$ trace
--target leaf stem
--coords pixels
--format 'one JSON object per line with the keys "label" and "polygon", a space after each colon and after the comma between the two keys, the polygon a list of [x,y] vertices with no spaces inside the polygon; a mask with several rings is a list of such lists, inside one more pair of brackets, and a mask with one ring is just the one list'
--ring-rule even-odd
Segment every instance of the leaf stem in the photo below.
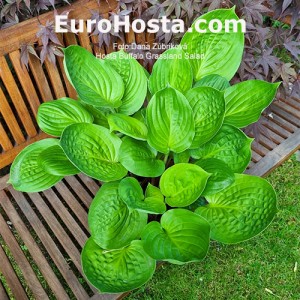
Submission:
{"label": "leaf stem", "polygon": [[169,156],[169,154],[166,154],[164,157],[164,164],[166,164],[168,160]]}

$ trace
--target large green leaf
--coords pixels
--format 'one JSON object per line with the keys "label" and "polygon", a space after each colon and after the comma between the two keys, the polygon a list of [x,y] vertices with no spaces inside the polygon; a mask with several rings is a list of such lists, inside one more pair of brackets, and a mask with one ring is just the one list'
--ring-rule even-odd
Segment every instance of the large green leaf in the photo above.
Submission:
{"label": "large green leaf", "polygon": [[149,183],[148,183],[145,193],[145,195],[146,199],[148,197],[154,197],[162,200],[163,201],[164,201],[164,197],[159,188]]}
{"label": "large green leaf", "polygon": [[114,181],[122,178],[127,174],[127,170],[118,162],[118,154],[121,142],[121,140],[115,134],[110,133],[108,129],[98,125],[82,123],[79,123],[68,126],[64,131],[61,138],[61,145],[65,153],[72,163],[82,172],[89,176],[102,181]]}
{"label": "large green leaf", "polygon": [[170,151],[177,152],[181,152],[190,147],[195,133],[194,128],[194,124],[192,110],[186,98],[181,93],[170,87],[168,87],[156,93],[152,98],[147,108],[146,115],[148,130],[148,142],[152,147],[161,152],[166,154]]}
{"label": "large green leaf", "polygon": [[76,90],[81,100],[92,105],[116,108],[121,106],[122,102],[121,100],[124,93],[124,84],[121,77],[107,61],[98,59],[86,49],[79,46],[72,45],[64,49],[64,67],[67,75],[70,81]]}
{"label": "large green leaf", "polygon": [[[231,23],[229,32],[225,32],[225,20],[239,20],[233,9],[220,9],[209,12],[201,16],[193,23],[191,32],[188,31],[183,37],[180,44],[188,49],[183,48],[190,56],[190,63],[192,67],[194,78],[196,81],[207,75],[213,74],[217,74],[224,77],[229,80],[233,77],[239,66],[241,61],[244,45],[244,35],[241,26],[238,26],[238,31],[234,33],[232,23]],[[212,33],[208,27],[209,22],[214,19],[217,19],[222,22],[222,30],[218,33]],[[201,23],[200,28],[207,31],[205,34],[197,32],[195,29],[195,23],[199,20],[206,20],[206,24]],[[196,56],[200,54],[200,58]]]}
{"label": "large green leaf", "polygon": [[[141,108],[144,102],[147,92],[147,76],[145,72],[143,67],[131,56],[125,52],[121,50],[122,51],[114,52],[106,56],[105,60],[109,62],[123,79],[125,86],[125,91],[122,100],[122,105],[118,108],[118,112],[127,115],[131,115],[137,111]],[[120,88],[117,85],[116,88]]]}
{"label": "large green leaf", "polygon": [[229,168],[227,164],[222,161],[218,159],[213,158],[209,158],[207,159],[201,160],[195,163],[196,164],[206,171],[206,172],[211,173],[211,175],[208,180],[205,188],[202,194],[205,196],[209,195],[214,194],[224,189],[228,186],[233,183],[235,179],[233,171]]}
{"label": "large green leaf", "polygon": [[109,125],[107,120],[107,116],[110,112],[111,113],[108,109],[102,108],[98,108],[92,105],[91,105],[79,100],[80,102],[84,107],[93,117],[94,118],[93,123],[104,127],[109,128]]}
{"label": "large green leaf", "polygon": [[202,78],[194,84],[193,88],[203,86],[207,87],[211,87],[220,91],[222,91],[229,87],[230,87],[230,85],[229,81],[225,78],[219,75],[215,74],[210,74],[212,75],[208,75]]}
{"label": "large green leaf", "polygon": [[153,96],[157,91],[159,91],[169,86],[170,86],[183,93],[187,91],[192,87],[193,79],[193,75],[191,67],[189,60],[185,58],[185,54],[183,50],[179,48],[172,48],[165,51],[154,64],[152,73],[149,79],[149,89]]}
{"label": "large green leaf", "polygon": [[198,208],[194,211],[200,215],[208,221],[211,227],[211,238],[224,243],[235,243],[243,241],[255,236],[263,230],[269,225],[277,211],[276,204],[276,195],[271,185],[264,179],[257,177],[248,175],[236,174],[234,183],[220,192],[206,198],[209,204]]}
{"label": "large green leaf", "polygon": [[119,152],[119,160],[121,163],[127,170],[136,175],[146,177],[158,177],[163,173],[165,169],[165,165],[163,161],[156,159],[157,151],[148,145],[147,142],[139,141],[133,139],[129,137],[124,137],[122,141]]}
{"label": "large green leaf", "polygon": [[37,122],[40,128],[46,133],[53,136],[61,136],[63,130],[68,126],[75,123],[93,123],[93,117],[78,101],[68,98],[62,98],[57,100],[43,103],[39,107],[37,115]]}
{"label": "large green leaf", "polygon": [[55,145],[47,148],[42,151],[37,158],[38,164],[38,165],[48,173],[58,176],[63,176],[74,175],[80,173],[80,172],[69,160],[66,156],[62,149],[59,145]]}
{"label": "large green leaf", "polygon": [[252,123],[256,122],[259,118],[263,110],[268,106],[269,106],[275,96],[278,87],[281,83],[269,83],[264,81],[258,80],[250,80],[248,81],[242,82],[232,86],[225,90],[225,94],[224,94],[226,105],[226,112],[225,116],[224,123],[230,124],[236,127],[242,128]]}
{"label": "large green leaf", "polygon": [[208,141],[217,133],[221,126],[223,122],[225,111],[225,103],[223,93],[213,88],[209,87],[198,87],[190,90],[186,93],[186,97],[190,104],[192,108],[195,125],[195,136],[190,148],[197,148],[204,144]]}
{"label": "large green leaf", "polygon": [[144,198],[143,191],[141,187],[139,182],[135,178],[131,177],[126,178],[122,179],[119,185],[119,194],[121,198],[126,204],[129,208],[137,210],[142,212],[154,214],[163,214],[166,210],[166,206],[164,202],[164,199],[159,196],[155,195]]}
{"label": "large green leaf", "polygon": [[144,249],[153,258],[179,264],[189,262],[202,260],[206,255],[209,245],[209,240],[210,226],[205,220],[193,212],[183,209],[173,209],[166,212],[161,219],[161,223],[154,221],[147,224],[142,233],[142,240],[144,243]]}
{"label": "large green leaf", "polygon": [[166,202],[169,206],[176,207],[183,207],[187,206],[196,201],[203,191],[210,174],[206,172],[200,167],[196,165],[185,163],[180,163],[175,165],[174,165],[166,170],[161,177],[159,185],[162,193],[166,198]]}
{"label": "large green leaf", "polygon": [[113,250],[107,250],[101,249],[91,238],[87,240],[81,255],[81,260],[84,274],[91,284],[102,292],[107,293],[115,293],[126,292],[139,287],[146,283],[151,278],[154,273],[156,266],[155,260],[148,255],[143,248],[142,241],[132,241],[130,245],[124,248]]}
{"label": "large green leaf", "polygon": [[141,232],[143,228],[147,223],[147,214],[141,213],[135,210],[129,210],[120,197],[118,190],[119,186],[119,182],[111,182],[103,185],[99,190],[91,204],[88,215],[88,221],[91,234],[93,239],[101,248],[108,249],[117,249],[126,246],[133,240],[140,237]]}
{"label": "large green leaf", "polygon": [[132,117],[127,116],[123,114],[111,114],[107,116],[107,117],[111,132],[112,131],[118,131],[126,135],[134,138],[140,140],[146,140],[148,131],[146,125],[142,122]]}
{"label": "large green leaf", "polygon": [[19,153],[15,159],[11,167],[10,172],[10,177],[9,182],[13,185],[14,189],[24,192],[37,192],[45,190],[51,187],[63,178],[63,176],[58,176],[50,174],[43,169],[38,163],[38,158],[41,152],[48,148],[53,146],[58,145],[59,141],[56,139],[46,139],[34,143],[28,146]]}
{"label": "large green leaf", "polygon": [[251,144],[253,139],[247,137],[242,131],[237,128],[230,125],[224,124],[221,128],[219,132],[208,142],[199,148],[190,151],[193,158],[198,159],[215,158],[221,160],[227,164],[231,168],[233,172],[240,173],[244,171],[249,163],[251,158]]}

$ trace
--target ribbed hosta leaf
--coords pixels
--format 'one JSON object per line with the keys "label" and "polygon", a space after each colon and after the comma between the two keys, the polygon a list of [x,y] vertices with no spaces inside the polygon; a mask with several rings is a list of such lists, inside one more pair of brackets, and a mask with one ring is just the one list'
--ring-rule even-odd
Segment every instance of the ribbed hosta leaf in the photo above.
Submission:
{"label": "ribbed hosta leaf", "polygon": [[88,124],[81,123],[68,126],[64,131],[61,138],[61,145],[65,153],[71,162],[81,171],[89,176],[102,181],[114,181],[122,178],[127,174],[127,170],[118,162],[118,154],[121,142],[121,140],[114,134],[109,132],[107,128],[93,124]]}
{"label": "ribbed hosta leaf", "polygon": [[111,132],[112,131],[118,131],[126,135],[134,138],[140,140],[146,140],[148,131],[146,125],[142,122],[132,117],[127,116],[123,114],[111,114],[107,116],[107,117]]}
{"label": "ribbed hosta leaf", "polygon": [[181,152],[189,148],[192,142],[195,133],[194,128],[194,124],[192,110],[186,98],[179,92],[172,88],[168,87],[156,93],[152,98],[147,108],[146,116],[148,128],[148,142],[152,147],[161,152],[166,154],[170,151],[177,152]]}
{"label": "ribbed hosta leaf", "polygon": [[229,168],[227,164],[222,161],[218,159],[213,158],[209,158],[207,159],[201,160],[195,163],[208,173],[212,173],[208,180],[205,188],[202,194],[205,196],[214,194],[222,190],[234,182],[234,180],[235,180],[233,171]]}
{"label": "ribbed hosta leaf", "polygon": [[187,91],[192,87],[193,79],[193,75],[191,67],[189,60],[185,58],[185,54],[183,50],[179,48],[172,48],[165,51],[159,58],[154,65],[152,73],[149,79],[149,89],[153,96],[157,91],[159,91],[169,86],[170,86],[183,93]]}
{"label": "ribbed hosta leaf", "polygon": [[209,87],[199,87],[191,89],[187,92],[186,97],[189,102],[192,109],[194,118],[195,126],[195,134],[194,139],[190,148],[196,148],[202,145],[208,141],[217,133],[221,126],[223,122],[225,111],[225,103],[224,98],[222,93],[213,88]]}
{"label": "ribbed hosta leaf", "polygon": [[[232,23],[231,24],[229,32],[225,32],[225,20],[239,20],[233,9],[220,9],[208,12],[199,17],[192,25],[192,32],[186,32],[181,41],[182,46],[187,46],[186,52],[191,56],[194,55],[190,60],[194,76],[194,80],[198,80],[206,75],[217,74],[224,77],[229,80],[234,76],[240,64],[242,57],[244,42],[244,35],[241,26],[238,26],[238,31],[234,33]],[[209,22],[214,19],[217,19],[222,22],[222,29],[219,33],[214,33],[208,28]],[[206,20],[206,24],[201,23],[200,27],[202,30],[206,30],[206,33],[200,33],[195,30],[195,22],[201,19]],[[199,59],[195,54],[202,55]]]}
{"label": "ribbed hosta leaf", "polygon": [[[126,178],[122,179],[119,185],[119,193],[120,197],[126,204],[129,208],[137,210],[142,212],[154,214],[163,214],[166,210],[166,206],[163,198],[159,197],[155,194],[156,195],[151,195],[145,198],[144,199],[143,191],[139,182],[135,178],[131,177]],[[149,195],[149,190],[148,193]]]}
{"label": "ribbed hosta leaf", "polygon": [[[140,109],[144,102],[147,92],[147,76],[142,66],[135,59],[125,52],[121,50],[122,51],[114,52],[106,56],[105,60],[109,62],[123,79],[125,87],[125,91],[122,100],[122,105],[118,108],[118,112],[127,115],[131,115]],[[120,88],[117,85],[116,88]]]}
{"label": "ribbed hosta leaf", "polygon": [[229,81],[225,78],[219,75],[215,74],[210,74],[212,75],[208,75],[202,78],[194,84],[193,88],[202,86],[203,87],[211,87],[220,91],[222,91],[229,87],[230,87],[230,85]]}
{"label": "ribbed hosta leaf", "polygon": [[160,160],[156,159],[157,151],[151,147],[145,142],[135,140],[129,137],[124,137],[122,141],[119,152],[119,159],[121,163],[127,170],[136,175],[146,177],[158,177],[164,172],[165,168],[165,164]]}
{"label": "ribbed hosta leaf", "polygon": [[141,213],[135,210],[129,210],[126,205],[121,199],[118,191],[119,183],[117,182],[104,184],[99,190],[91,204],[88,215],[88,221],[91,234],[93,239],[101,248],[108,249],[117,249],[126,246],[133,240],[140,237],[140,234],[143,228],[147,223],[147,214]]}
{"label": "ribbed hosta leaf", "polygon": [[206,172],[200,167],[196,165],[185,163],[179,163],[167,169],[162,175],[159,183],[162,194],[166,197],[165,200],[167,204],[173,207],[183,207],[187,206],[196,201],[203,191],[210,174]]}
{"label": "ribbed hosta leaf", "polygon": [[69,160],[66,156],[62,149],[59,145],[55,145],[50,147],[49,147],[42,151],[39,155],[37,159],[38,161],[38,165],[42,168],[48,173],[53,174],[51,175],[61,176],[74,175],[80,173],[80,172]]}
{"label": "ribbed hosta leaf", "polygon": [[39,107],[37,115],[37,122],[40,128],[46,133],[53,136],[61,136],[63,130],[68,126],[75,123],[82,123],[84,122],[89,123],[93,123],[93,117],[78,101],[68,98],[62,98],[57,100],[43,103]]}
{"label": "ribbed hosta leaf", "polygon": [[264,179],[258,177],[240,174],[236,174],[234,183],[220,192],[206,198],[209,204],[198,208],[194,211],[207,220],[211,227],[211,237],[214,239],[224,243],[237,243],[253,237],[266,228],[270,223],[274,217],[277,211],[276,204],[276,195],[271,185]]}
{"label": "ribbed hosta leaf", "polygon": [[241,128],[246,126],[257,121],[259,118],[263,110],[268,106],[269,106],[275,96],[278,87],[281,83],[269,83],[264,81],[258,80],[247,80],[249,81],[242,82],[232,86],[226,90],[224,95],[226,104],[226,112],[224,122],[225,123]]}
{"label": "ribbed hosta leaf", "polygon": [[230,167],[233,172],[239,173],[244,171],[249,163],[251,158],[251,144],[253,139],[247,137],[242,131],[237,128],[230,125],[224,124],[221,128],[219,132],[208,142],[199,148],[190,151],[192,157],[196,159],[200,159],[215,158],[223,161]]}
{"label": "ribbed hosta leaf", "polygon": [[147,224],[142,233],[142,240],[144,243],[144,249],[153,258],[179,264],[189,262],[202,260],[206,255],[209,245],[209,240],[210,226],[205,220],[193,212],[183,209],[173,209],[166,212],[161,219],[161,223],[154,221]]}
{"label": "ribbed hosta leaf", "polygon": [[58,145],[59,141],[56,139],[46,139],[34,143],[28,146],[20,152],[14,161],[11,167],[10,172],[10,177],[9,182],[13,185],[14,189],[24,192],[37,192],[45,190],[51,187],[63,178],[63,176],[58,176],[47,173],[38,163],[38,158],[40,154],[46,149],[53,146]]}
{"label": "ribbed hosta leaf", "polygon": [[121,106],[122,102],[121,100],[124,93],[124,84],[122,78],[114,69],[109,62],[97,58],[83,47],[73,45],[64,49],[64,68],[69,80],[76,90],[81,100],[89,104],[96,106],[100,106],[116,108]]}
{"label": "ribbed hosta leaf", "polygon": [[81,257],[83,271],[90,283],[102,292],[107,293],[116,293],[129,291],[139,287],[146,283],[152,276],[155,270],[156,266],[155,260],[152,258],[145,252],[141,241],[132,241],[130,245],[122,249],[110,250],[101,249],[90,237],[87,241],[83,249]]}

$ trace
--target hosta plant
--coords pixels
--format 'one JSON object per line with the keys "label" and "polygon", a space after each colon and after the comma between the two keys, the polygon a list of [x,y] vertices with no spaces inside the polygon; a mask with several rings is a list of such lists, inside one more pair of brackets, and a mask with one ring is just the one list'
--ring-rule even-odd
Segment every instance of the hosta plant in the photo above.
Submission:
{"label": "hosta plant", "polygon": [[[102,292],[124,292],[139,287],[149,280],[155,271],[156,261],[165,261],[176,264],[200,261],[207,255],[210,239],[229,244],[241,242],[255,236],[268,226],[276,213],[276,196],[272,187],[265,179],[243,174],[251,158],[251,140],[240,129],[258,120],[261,113],[271,102],[275,95],[278,85],[258,80],[250,80],[230,86],[229,82],[239,67],[243,51],[244,37],[242,31],[199,34],[194,29],[185,34],[181,42],[182,47],[167,50],[155,63],[152,74],[148,74],[138,62],[123,51],[110,54],[103,60],[96,59],[90,52],[78,46],[70,46],[64,50],[64,64],[67,75],[78,94],[78,100],[64,98],[42,104],[38,110],[37,121],[42,130],[53,137],[31,144],[17,156],[11,168],[10,181],[16,190],[28,192],[38,192],[49,188],[66,176],[81,172],[103,183],[89,208],[88,221],[91,235],[82,251],[82,266],[87,279]],[[200,16],[208,21],[212,19],[238,19],[233,9],[219,9]],[[197,54],[202,54],[201,59],[197,59]]]}

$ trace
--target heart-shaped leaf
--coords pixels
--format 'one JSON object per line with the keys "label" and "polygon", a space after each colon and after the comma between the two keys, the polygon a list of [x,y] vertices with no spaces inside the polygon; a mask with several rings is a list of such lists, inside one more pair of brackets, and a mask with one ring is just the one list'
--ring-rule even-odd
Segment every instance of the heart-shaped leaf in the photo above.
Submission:
{"label": "heart-shaped leaf", "polygon": [[58,145],[59,141],[56,139],[46,139],[34,143],[30,145],[25,148],[18,154],[13,163],[10,170],[10,177],[9,182],[13,185],[14,189],[19,191],[26,192],[39,192],[47,189],[51,187],[61,180],[64,176],[59,176],[53,175],[47,172],[39,165],[38,160],[39,155],[46,149],[50,147]]}
{"label": "heart-shaped leaf", "polygon": [[168,205],[174,207],[184,207],[189,205],[195,201],[202,193],[205,187],[208,177],[209,179],[210,174],[206,172],[200,167],[196,165],[185,163],[181,163],[174,165],[166,170],[161,177],[159,185],[162,193],[166,198],[165,200]]}
{"label": "heart-shaped leaf", "polygon": [[91,284],[102,292],[107,293],[117,293],[126,292],[139,287],[146,283],[153,275],[156,267],[155,260],[152,258],[145,252],[141,241],[132,241],[130,245],[121,249],[111,250],[107,250],[101,249],[90,237],[87,241],[83,249],[81,256],[82,265],[84,274]]}
{"label": "heart-shaped leaf", "polygon": [[221,126],[223,122],[225,111],[225,103],[224,98],[222,93],[213,88],[209,87],[198,87],[192,89],[187,92],[186,97],[190,104],[192,108],[195,124],[195,134],[194,139],[190,148],[197,148],[202,145],[208,141],[217,133]]}
{"label": "heart-shaped leaf", "polygon": [[235,174],[235,182],[219,193],[207,197],[208,204],[204,206],[197,208],[195,212],[207,220],[211,227],[211,238],[224,243],[237,243],[252,238],[266,228],[270,223],[274,217],[277,211],[276,204],[276,195],[271,185],[265,180],[261,178],[249,175]]}
{"label": "heart-shaped leaf", "polygon": [[37,122],[40,128],[46,133],[53,136],[60,136],[65,128],[70,125],[76,123],[93,123],[93,117],[78,101],[68,98],[62,98],[57,100],[43,103],[39,107],[37,115]]}
{"label": "heart-shaped leaf", "polygon": [[63,176],[74,175],[80,173],[80,172],[68,159],[62,149],[59,145],[55,145],[47,148],[41,152],[37,158],[38,163],[39,167],[40,167],[46,171],[47,173],[58,176]]}
{"label": "heart-shaped leaf", "polygon": [[149,183],[148,183],[145,193],[145,195],[146,199],[148,197],[154,197],[162,200],[163,201],[164,201],[164,197],[159,188]]}
{"label": "heart-shaped leaf", "polygon": [[121,141],[115,134],[110,133],[108,129],[94,124],[79,123],[68,126],[64,131],[61,138],[61,145],[65,153],[71,162],[81,171],[89,176],[102,181],[114,181],[122,178],[127,174],[127,170],[118,162],[118,154]]}
{"label": "heart-shaped leaf", "polygon": [[205,220],[193,212],[183,209],[173,209],[168,211],[161,217],[161,224],[155,221],[153,221],[147,224],[142,233],[142,240],[144,243],[144,249],[153,258],[179,264],[195,261],[200,261],[206,256],[209,245],[209,240],[210,226]]}
{"label": "heart-shaped leaf", "polygon": [[100,106],[116,108],[121,106],[122,102],[121,100],[124,93],[124,84],[122,78],[114,69],[109,62],[97,58],[87,50],[84,48],[76,45],[72,45],[64,49],[64,68],[69,80],[76,90],[81,100],[89,104],[96,106]]}
{"label": "heart-shaped leaf", "polygon": [[192,110],[186,98],[179,92],[172,88],[168,87],[156,93],[152,98],[147,108],[146,115],[148,130],[148,142],[152,147],[161,152],[166,154],[171,151],[176,152],[181,152],[189,148],[192,142],[195,133],[194,128],[194,124]]}
{"label": "heart-shaped leaf", "polygon": [[140,140],[146,140],[147,136],[148,130],[145,124],[138,120],[132,117],[127,116],[122,114],[111,114],[107,116],[107,117],[111,132],[112,131],[118,131],[126,135],[134,138]]}
{"label": "heart-shaped leaf", "polygon": [[170,86],[183,93],[187,91],[192,87],[193,79],[193,75],[191,67],[189,60],[185,58],[185,54],[183,50],[179,48],[172,48],[165,51],[159,58],[155,63],[153,67],[152,73],[149,79],[149,89],[153,96],[157,91],[159,91],[169,86]]}
{"label": "heart-shaped leaf", "polygon": [[[131,177],[126,178],[122,179],[119,185],[119,194],[121,198],[126,204],[129,208],[137,210],[143,212],[154,214],[163,214],[166,210],[166,206],[162,198],[155,195],[144,198],[143,191],[139,183],[135,178]],[[148,190],[148,194],[150,193]]]}
{"label": "heart-shaped leaf", "polygon": [[[194,21],[190,31],[186,32],[180,43],[189,55],[195,82],[206,75],[217,74],[224,77],[229,80],[234,76],[240,64],[242,57],[244,45],[244,35],[240,23],[237,27],[237,32],[234,32],[233,27],[233,21],[230,25],[228,32],[225,32],[226,28],[225,23],[229,20],[239,20],[238,16],[234,13],[234,8],[230,9],[218,9],[204,14]],[[209,27],[210,21],[216,19],[222,23],[222,30],[217,33],[212,32]],[[200,30],[206,30],[205,34],[199,33],[195,28],[195,24],[199,22],[199,19],[206,23],[201,23]],[[214,29],[216,29],[217,24],[215,23]],[[202,57],[197,57],[197,54]]]}
{"label": "heart-shaped leaf", "polygon": [[202,194],[205,196],[211,195],[216,193],[222,190],[227,187],[233,183],[235,179],[233,171],[229,168],[227,164],[222,161],[218,159],[213,158],[209,158],[207,159],[201,160],[195,163],[208,173],[212,173],[208,180],[205,188]]}
{"label": "heart-shaped leaf", "polygon": [[140,109],[144,102],[147,92],[147,76],[145,72],[143,67],[131,56],[122,50],[117,52],[113,52],[105,57],[105,60],[109,62],[122,78],[125,86],[125,91],[122,100],[122,105],[118,108],[118,112],[127,115],[131,115]]}
{"label": "heart-shaped leaf", "polygon": [[223,161],[230,167],[232,171],[236,173],[240,173],[244,171],[249,163],[251,158],[251,144],[253,139],[247,137],[242,131],[237,128],[230,125],[224,124],[221,128],[219,132],[208,142],[199,148],[190,151],[192,157],[196,159],[200,159],[215,158]]}
{"label": "heart-shaped leaf", "polygon": [[232,86],[226,90],[224,95],[226,104],[226,112],[224,122],[225,123],[241,128],[246,126],[257,121],[261,115],[262,111],[268,106],[269,106],[275,96],[278,86],[279,88],[280,83],[269,83],[264,81],[258,80],[247,80],[249,81],[242,82]]}
{"label": "heart-shaped leaf", "polygon": [[117,249],[126,246],[133,240],[140,237],[140,234],[143,228],[147,223],[147,214],[141,213],[135,210],[129,210],[120,197],[118,190],[119,186],[119,182],[105,183],[99,190],[91,204],[88,215],[88,221],[91,234],[93,239],[101,248],[108,249]]}
{"label": "heart-shaped leaf", "polygon": [[202,86],[203,87],[211,87],[220,91],[222,91],[229,87],[230,87],[230,85],[229,81],[225,78],[219,75],[215,74],[210,74],[212,75],[208,75],[202,78],[194,84],[193,88]]}
{"label": "heart-shaped leaf", "polygon": [[135,140],[129,137],[122,138],[122,143],[120,147],[119,155],[119,159],[121,163],[127,170],[136,175],[146,177],[158,177],[163,173],[165,169],[165,165],[163,161],[156,159],[157,151],[151,147],[145,142]]}

